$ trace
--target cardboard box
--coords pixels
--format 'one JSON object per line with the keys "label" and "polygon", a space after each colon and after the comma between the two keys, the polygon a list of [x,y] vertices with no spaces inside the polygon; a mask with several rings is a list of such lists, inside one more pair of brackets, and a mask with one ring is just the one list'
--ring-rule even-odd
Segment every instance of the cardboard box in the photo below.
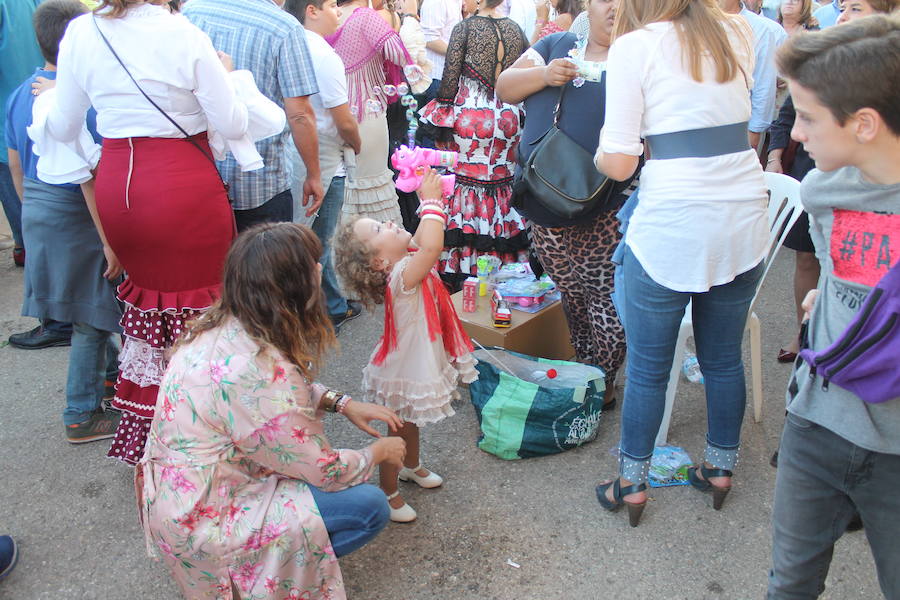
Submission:
{"label": "cardboard box", "polygon": [[569,332],[561,302],[556,302],[540,311],[532,314],[513,309],[511,326],[507,328],[494,328],[492,322],[489,296],[478,296],[477,312],[469,313],[462,311],[463,291],[452,295],[453,304],[467,334],[485,346],[496,346],[534,356],[552,359],[571,360],[576,354],[571,344]]}

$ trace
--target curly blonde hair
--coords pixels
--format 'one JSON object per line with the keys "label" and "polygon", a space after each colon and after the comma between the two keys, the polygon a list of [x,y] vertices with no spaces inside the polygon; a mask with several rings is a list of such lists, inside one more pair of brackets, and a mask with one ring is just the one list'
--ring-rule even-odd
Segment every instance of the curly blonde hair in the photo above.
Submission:
{"label": "curly blonde hair", "polygon": [[332,238],[333,258],[333,266],[347,292],[358,299],[369,309],[384,302],[388,273],[374,268],[374,263],[377,259],[376,250],[358,238],[355,232],[355,226],[360,218],[353,218],[339,227]]}

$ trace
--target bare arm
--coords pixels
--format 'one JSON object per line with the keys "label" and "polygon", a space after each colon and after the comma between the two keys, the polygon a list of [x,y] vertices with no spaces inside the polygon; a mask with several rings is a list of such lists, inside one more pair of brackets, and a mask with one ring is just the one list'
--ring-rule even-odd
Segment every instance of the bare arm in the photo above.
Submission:
{"label": "bare arm", "polygon": [[8,148],[8,163],[14,187],[18,196],[20,203],[23,202],[23,184],[24,176],[18,151]]}
{"label": "bare arm", "polygon": [[306,216],[312,216],[319,208],[324,197],[319,160],[319,151],[315,115],[308,96],[284,98],[284,102],[288,125],[290,127],[294,143],[306,167],[307,176],[303,186],[303,193],[302,206],[307,207]]}
{"label": "bare arm", "polygon": [[329,109],[341,139],[357,153],[358,155],[361,149],[361,138],[359,132],[358,122],[355,117],[351,114],[348,103],[343,104]]}
{"label": "bare arm", "polygon": [[503,102],[514,104],[519,103],[548,86],[558,87],[574,79],[577,74],[577,69],[570,61],[563,59],[555,59],[545,66],[536,66],[534,61],[525,53],[508,69],[501,73],[496,84],[496,93]]}
{"label": "bare arm", "polygon": [[426,47],[431,50],[437,53],[442,55],[446,55],[448,44],[447,42],[441,39],[437,39],[432,41],[426,42]]}
{"label": "bare arm", "polygon": [[103,276],[110,280],[117,279],[123,273],[123,268],[117,257],[109,245],[101,222],[96,208],[95,187],[95,179],[91,179],[81,185],[82,192],[91,217],[103,245],[103,249],[104,255],[107,261],[107,267]]}
{"label": "bare arm", "polygon": [[[421,220],[413,239],[419,249],[413,256],[404,270],[402,275],[404,288],[410,289],[421,283],[435,265],[444,247],[444,225],[437,220],[429,218]],[[421,200],[432,200],[441,198],[441,180],[436,171],[430,168],[423,178],[421,186],[417,192]]]}

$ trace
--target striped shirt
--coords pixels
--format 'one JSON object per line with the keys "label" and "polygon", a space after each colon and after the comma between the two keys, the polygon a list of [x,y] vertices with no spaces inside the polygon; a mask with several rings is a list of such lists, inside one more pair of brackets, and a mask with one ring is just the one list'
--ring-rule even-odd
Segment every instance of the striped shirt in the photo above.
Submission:
{"label": "striped shirt", "polygon": [[[283,107],[283,99],[311,95],[319,92],[302,25],[294,17],[278,8],[271,0],[192,0],[184,6],[183,14],[193,23],[209,35],[215,48],[232,56],[235,69],[246,69],[251,71],[262,94]],[[291,143],[290,132],[287,128],[284,133],[257,142],[256,146],[266,165],[260,170],[242,172],[232,154],[218,164],[221,175],[230,185],[229,196],[234,209],[243,210],[257,208],[278,194],[290,188],[290,172],[285,156],[285,143]]]}

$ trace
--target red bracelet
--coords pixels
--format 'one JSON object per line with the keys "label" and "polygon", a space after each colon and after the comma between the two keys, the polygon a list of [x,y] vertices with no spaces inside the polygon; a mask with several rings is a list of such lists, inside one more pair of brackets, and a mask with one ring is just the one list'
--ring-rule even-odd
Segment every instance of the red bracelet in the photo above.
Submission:
{"label": "red bracelet", "polygon": [[438,215],[446,219],[447,215],[446,211],[437,209],[428,208],[423,210],[418,214],[421,216],[428,214]]}

